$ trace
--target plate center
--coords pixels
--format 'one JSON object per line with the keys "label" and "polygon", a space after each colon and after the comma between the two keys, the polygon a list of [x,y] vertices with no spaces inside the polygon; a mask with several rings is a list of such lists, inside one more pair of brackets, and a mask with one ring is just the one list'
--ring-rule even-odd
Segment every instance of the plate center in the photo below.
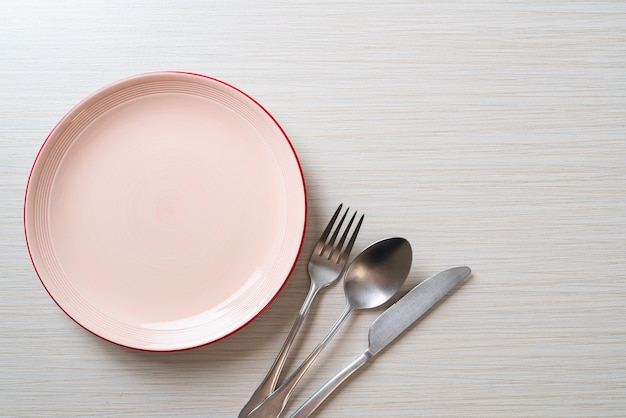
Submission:
{"label": "plate center", "polygon": [[272,153],[257,132],[238,114],[215,102],[191,95],[171,93],[151,95],[126,102],[107,112],[85,128],[65,157],[57,173],[52,191],[51,226],[56,254],[79,293],[98,309],[116,319],[139,325],[194,317],[232,297],[252,275],[266,274],[272,267],[268,262],[281,246],[280,239],[269,240],[268,245],[258,246],[255,238],[282,237],[285,233],[279,168]]}

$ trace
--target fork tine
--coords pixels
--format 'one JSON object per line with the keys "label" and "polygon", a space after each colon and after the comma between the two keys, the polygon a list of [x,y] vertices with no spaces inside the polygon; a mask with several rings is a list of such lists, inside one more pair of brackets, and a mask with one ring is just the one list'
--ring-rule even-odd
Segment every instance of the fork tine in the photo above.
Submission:
{"label": "fork tine", "polygon": [[334,245],[334,243],[344,222],[346,218],[349,208],[347,208],[336,227],[330,239],[325,245],[323,249],[322,254],[327,251],[327,249],[331,248],[331,253],[329,254],[328,259],[330,259],[330,255],[332,254],[332,250]]}
{"label": "fork tine", "polygon": [[337,264],[341,264],[346,263],[355,242],[360,229],[362,223],[364,219],[364,215],[361,215],[359,220],[345,249],[338,258]]}
{"label": "fork tine", "polygon": [[316,245],[314,252],[321,256],[325,247],[325,243],[328,236],[344,204],[340,204],[331,218]]}
{"label": "fork tine", "polygon": [[[334,247],[331,252],[328,258],[329,260],[334,258],[332,256],[336,254],[340,254],[343,246],[357,213],[356,211],[352,216],[349,222],[346,227],[342,236],[338,243]],[[340,256],[337,256],[337,260],[338,258]]]}

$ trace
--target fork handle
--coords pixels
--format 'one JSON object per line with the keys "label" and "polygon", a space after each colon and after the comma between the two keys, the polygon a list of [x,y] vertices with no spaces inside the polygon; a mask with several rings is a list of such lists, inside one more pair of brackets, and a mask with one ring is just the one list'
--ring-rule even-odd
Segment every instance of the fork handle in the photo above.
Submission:
{"label": "fork handle", "polygon": [[279,417],[286,405],[293,391],[304,375],[321,352],[335,334],[345,320],[354,309],[347,303],[345,309],[341,315],[324,338],[309,355],[305,361],[286,379],[284,383],[273,392],[258,406],[248,415],[248,418],[275,418]]}
{"label": "fork handle", "polygon": [[274,391],[279,377],[293,342],[312,304],[312,303],[320,288],[311,282],[309,291],[293,324],[291,329],[280,351],[270,369],[262,382],[255,391],[239,413],[238,418],[246,418],[251,411],[255,408]]}

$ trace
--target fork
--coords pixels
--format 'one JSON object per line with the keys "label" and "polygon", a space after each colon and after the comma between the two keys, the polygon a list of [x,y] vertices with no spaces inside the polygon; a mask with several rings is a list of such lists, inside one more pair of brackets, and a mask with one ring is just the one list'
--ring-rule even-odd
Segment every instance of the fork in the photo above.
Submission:
{"label": "fork", "polygon": [[358,212],[354,212],[338,242],[335,243],[350,208],[346,209],[333,231],[334,226],[344,204],[340,204],[333,215],[317,243],[310,257],[308,264],[308,272],[310,279],[310,288],[290,331],[280,351],[265,378],[239,413],[238,418],[244,418],[268,396],[273,392],[276,387],[279,377],[292,344],[315,298],[320,290],[337,281],[345,268],[351,251],[363,221],[364,215],[360,217],[347,243],[348,235]]}

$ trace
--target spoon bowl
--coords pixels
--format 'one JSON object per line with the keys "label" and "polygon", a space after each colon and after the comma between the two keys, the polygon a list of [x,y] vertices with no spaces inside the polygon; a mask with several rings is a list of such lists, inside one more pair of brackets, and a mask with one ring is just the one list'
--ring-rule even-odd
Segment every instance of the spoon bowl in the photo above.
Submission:
{"label": "spoon bowl", "polygon": [[405,281],[411,268],[412,258],[412,251],[410,243],[406,239],[397,237],[382,240],[372,244],[356,257],[346,271],[344,279],[344,291],[347,303],[353,309],[368,309],[377,307],[385,303],[398,291]]}

